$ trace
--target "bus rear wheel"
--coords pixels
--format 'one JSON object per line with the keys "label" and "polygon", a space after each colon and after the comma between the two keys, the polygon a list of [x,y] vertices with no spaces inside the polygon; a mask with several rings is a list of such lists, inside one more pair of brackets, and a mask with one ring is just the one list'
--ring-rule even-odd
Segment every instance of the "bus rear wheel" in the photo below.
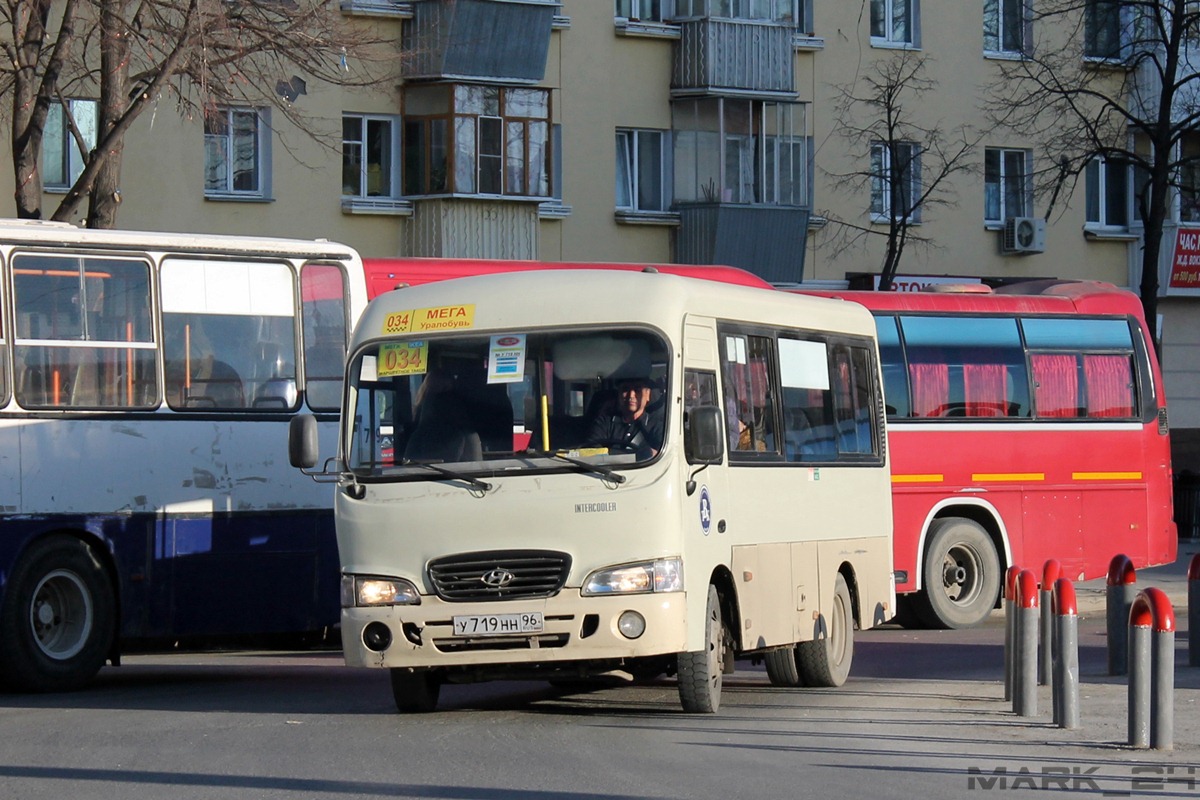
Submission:
{"label": "bus rear wheel", "polygon": [[115,595],[108,574],[90,547],[76,537],[57,535],[35,542],[13,570],[0,614],[0,683],[13,690],[39,692],[64,691],[79,688],[93,678],[104,664],[111,648],[115,631]]}
{"label": "bus rear wheel", "polygon": [[963,518],[946,518],[932,523],[923,568],[923,591],[918,595],[916,606],[919,615],[930,627],[956,629],[973,627],[985,620],[995,606],[1000,584],[1000,564],[995,546],[986,531],[976,522]]}
{"label": "bus rear wheel", "polygon": [[715,586],[709,584],[706,608],[704,649],[682,653],[677,656],[678,690],[683,710],[690,713],[714,713],[719,710],[721,700],[726,641],[726,628],[721,609],[720,598]]}
{"label": "bus rear wheel", "polygon": [[401,668],[391,668],[390,673],[391,684],[395,706],[400,713],[427,713],[435,711],[439,700],[442,681],[440,674],[432,670],[412,670]]}
{"label": "bus rear wheel", "polygon": [[839,573],[836,580],[832,607],[828,617],[828,627],[823,637],[797,644],[795,650],[800,679],[804,685],[812,687],[841,687],[848,678],[852,662],[854,646],[854,624],[853,603],[849,588],[844,576]]}

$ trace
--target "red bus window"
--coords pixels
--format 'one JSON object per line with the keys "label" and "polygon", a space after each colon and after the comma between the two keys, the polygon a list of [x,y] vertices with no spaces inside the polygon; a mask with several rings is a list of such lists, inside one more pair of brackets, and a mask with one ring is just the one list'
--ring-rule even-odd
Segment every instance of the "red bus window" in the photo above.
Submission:
{"label": "red bus window", "polygon": [[1039,417],[1063,418],[1079,416],[1079,393],[1077,363],[1075,355],[1055,354],[1032,354],[1030,358],[1034,382],[1035,407]]}
{"label": "red bus window", "polygon": [[1134,415],[1135,408],[1132,370],[1129,357],[1121,355],[1084,354],[1083,359],[1085,379],[1087,383],[1087,417],[1130,417]]}

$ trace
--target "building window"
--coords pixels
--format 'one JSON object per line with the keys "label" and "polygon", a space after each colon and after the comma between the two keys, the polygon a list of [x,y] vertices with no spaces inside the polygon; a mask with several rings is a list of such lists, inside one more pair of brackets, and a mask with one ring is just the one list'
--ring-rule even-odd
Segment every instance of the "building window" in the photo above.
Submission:
{"label": "building window", "polygon": [[405,91],[403,133],[404,195],[424,195],[445,193],[542,197],[550,197],[550,90],[462,84],[442,84],[412,87]]}
{"label": "building window", "polygon": [[984,13],[984,48],[986,52],[1019,55],[1026,53],[1031,21],[1029,15],[1029,0],[985,0]]}
{"label": "building window", "polygon": [[75,130],[89,152],[96,146],[98,103],[94,100],[67,100],[64,105],[57,102],[50,107],[43,134],[42,153],[43,187],[49,189],[65,190],[73,185],[86,166],[85,159],[87,154],[80,149]]}
{"label": "building window", "polygon": [[1032,151],[1013,149],[987,148],[985,152],[985,218],[987,222],[1002,223],[1006,218],[1028,216],[1032,208],[1032,187],[1030,179],[1032,160]]}
{"label": "building window", "polygon": [[666,188],[670,183],[665,173],[668,162],[666,157],[669,132],[653,130],[617,130],[616,135],[616,205],[618,209],[634,211],[665,211],[669,203],[666,194]]}
{"label": "building window", "polygon": [[891,147],[884,143],[878,142],[872,145],[871,156],[872,179],[871,184],[871,214],[876,221],[903,220],[915,223],[920,221],[919,209],[913,206],[920,194],[920,151],[917,144],[905,142],[893,143]]}
{"label": "building window", "polygon": [[872,44],[879,45],[919,45],[919,0],[871,0],[870,9],[870,28]]}
{"label": "building window", "polygon": [[265,134],[269,127],[266,109],[240,108],[216,109],[205,117],[205,194],[211,196],[242,196],[264,198],[269,196],[269,179],[268,166],[270,162],[269,139]]}
{"label": "building window", "polygon": [[804,134],[804,104],[729,98],[678,99],[673,103],[674,197],[677,202],[708,202],[808,206],[809,189],[808,148]]}
{"label": "building window", "polygon": [[1086,208],[1086,220],[1089,225],[1124,228],[1128,227],[1129,211],[1129,165],[1124,161],[1095,158],[1087,165],[1085,173]]}
{"label": "building window", "polygon": [[620,19],[648,22],[662,22],[670,15],[669,10],[670,0],[616,0],[615,7],[615,16]]}
{"label": "building window", "polygon": [[396,196],[399,186],[398,175],[398,126],[394,117],[355,115],[343,115],[342,174],[344,196],[367,198],[390,198]]}
{"label": "building window", "polygon": [[1089,58],[1112,60],[1119,60],[1122,55],[1122,10],[1123,0],[1087,0],[1084,12],[1084,55]]}

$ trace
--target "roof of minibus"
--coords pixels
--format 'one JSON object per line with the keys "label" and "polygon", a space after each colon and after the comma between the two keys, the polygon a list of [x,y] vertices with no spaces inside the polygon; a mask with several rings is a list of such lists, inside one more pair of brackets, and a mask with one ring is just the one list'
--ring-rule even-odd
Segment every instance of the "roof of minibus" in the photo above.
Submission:
{"label": "roof of minibus", "polygon": [[517,271],[453,279],[403,288],[382,294],[370,302],[354,335],[356,343],[382,336],[388,315],[416,309],[474,306],[470,329],[511,331],[544,326],[646,324],[677,333],[684,314],[694,314],[753,324],[780,325],[874,336],[874,322],[862,305],[723,283],[664,273],[578,269],[567,276],[552,270]]}
{"label": "roof of minibus", "polygon": [[404,285],[413,286],[441,280],[480,275],[536,270],[593,269],[639,271],[649,268],[665,273],[698,277],[725,283],[771,289],[770,284],[758,276],[739,268],[722,265],[693,265],[608,262],[555,262],[523,260],[426,258],[366,258],[363,265],[371,298]]}
{"label": "roof of minibus", "polygon": [[218,254],[285,254],[291,257],[341,259],[354,259],[358,254],[349,246],[322,239],[295,239],[272,237],[193,233],[80,228],[65,222],[33,220],[0,219],[0,243],[10,245],[92,247],[100,249],[116,248],[158,251],[195,252]]}
{"label": "roof of minibus", "polygon": [[1010,284],[994,289],[981,284],[941,285],[929,291],[897,292],[818,290],[810,291],[797,286],[786,291],[829,297],[838,297],[861,304],[874,311],[1058,314],[1113,314],[1143,316],[1139,299],[1133,293],[1105,282],[1083,281],[1037,280]]}

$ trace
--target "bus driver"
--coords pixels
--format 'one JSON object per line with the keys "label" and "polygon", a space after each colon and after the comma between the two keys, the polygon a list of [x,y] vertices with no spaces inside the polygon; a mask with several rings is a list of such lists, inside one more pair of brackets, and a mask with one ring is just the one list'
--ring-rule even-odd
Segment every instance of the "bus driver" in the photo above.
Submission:
{"label": "bus driver", "polygon": [[650,458],[656,456],[662,445],[664,426],[661,405],[651,408],[651,400],[653,384],[650,379],[640,377],[618,381],[615,414],[606,410],[599,415],[592,425],[587,441],[589,446],[594,446],[636,451],[639,458]]}

